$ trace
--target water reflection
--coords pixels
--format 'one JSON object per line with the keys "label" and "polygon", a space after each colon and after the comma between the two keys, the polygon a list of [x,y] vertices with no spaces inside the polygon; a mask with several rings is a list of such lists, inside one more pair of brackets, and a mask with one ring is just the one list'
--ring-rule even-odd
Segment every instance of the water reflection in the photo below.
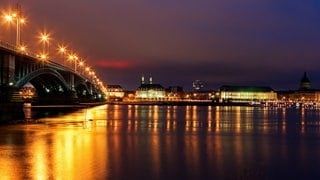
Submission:
{"label": "water reflection", "polygon": [[[151,130],[156,133],[161,129],[168,131],[172,131],[183,128],[185,132],[194,132],[206,130],[209,133],[224,133],[229,132],[241,134],[242,133],[273,133],[277,132],[285,134],[289,131],[296,131],[296,127],[301,133],[305,133],[306,129],[318,131],[320,126],[319,118],[319,110],[313,109],[291,109],[281,108],[277,109],[248,107],[239,107],[189,106],[146,106],[130,105],[126,106],[116,105],[105,105],[97,107],[81,109],[71,113],[59,114],[59,116],[46,116],[42,118],[33,117],[36,113],[38,116],[40,112],[34,113],[29,106],[24,108],[25,117],[28,121],[33,120],[42,123],[50,124],[51,126],[58,125],[61,123],[67,126],[82,126],[83,128],[90,129],[97,126],[103,126],[110,127],[115,131],[122,131],[124,127],[128,131],[149,131]],[[46,112],[41,112],[45,114],[51,114]]]}
{"label": "water reflection", "polygon": [[[320,125],[318,118],[319,114],[318,110],[309,110],[303,109],[296,111],[296,110],[259,108],[247,107],[206,107],[188,106],[184,107],[174,106],[125,106],[123,107],[106,105],[95,109],[90,109],[82,110],[69,114],[57,117],[59,119],[77,121],[95,121],[108,126],[119,126],[117,127],[129,126],[128,129],[135,129],[134,127],[149,129],[156,129],[163,128],[168,130],[173,128],[178,125],[184,127],[186,131],[196,131],[205,128],[209,131],[213,131],[218,132],[222,130],[225,131],[231,130],[240,133],[250,132],[258,130],[268,133],[280,130],[285,133],[288,125],[292,123],[287,124],[293,116],[299,117],[298,121],[294,122],[300,126],[303,133],[305,127],[318,126]],[[47,118],[46,121],[53,120]]]}
{"label": "water reflection", "polygon": [[[37,118],[32,116],[39,113],[25,111],[26,118],[37,120],[32,123],[0,127],[0,162],[6,163],[0,167],[1,178],[8,179],[140,179],[201,179],[222,178],[226,179],[245,178],[273,178],[277,177],[288,178],[304,177],[309,178],[318,177],[317,168],[320,164],[320,146],[318,142],[320,135],[319,110],[299,109],[274,109],[250,107],[181,106],[138,106],[104,105],[99,107],[81,109],[57,116],[44,116]],[[43,111],[44,114],[51,114]]]}

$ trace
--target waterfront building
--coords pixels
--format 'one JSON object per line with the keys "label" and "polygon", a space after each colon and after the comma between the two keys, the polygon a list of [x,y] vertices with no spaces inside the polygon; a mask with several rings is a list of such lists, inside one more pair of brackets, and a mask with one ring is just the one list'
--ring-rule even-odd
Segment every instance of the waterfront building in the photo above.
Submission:
{"label": "waterfront building", "polygon": [[124,94],[124,89],[119,85],[107,85],[105,95],[106,95],[108,100],[112,101],[116,101],[121,100],[123,99],[125,92]]}
{"label": "waterfront building", "polygon": [[300,82],[300,85],[299,90],[303,91],[304,90],[310,90],[311,88],[311,83],[308,77],[306,72],[304,72],[304,74]]}
{"label": "waterfront building", "polygon": [[243,103],[260,102],[273,101],[277,100],[277,94],[273,89],[269,87],[253,86],[231,86],[225,85],[220,87],[219,97],[219,101],[222,102]]}
{"label": "waterfront building", "polygon": [[295,102],[319,102],[320,100],[320,90],[318,89],[312,89],[311,86],[311,82],[308,77],[306,72],[305,71],[301,79],[300,84],[298,89],[294,91],[282,91],[278,92],[278,99],[282,101]]}
{"label": "waterfront building", "polygon": [[158,84],[154,84],[151,75],[149,78],[149,83],[147,83],[145,82],[145,78],[146,77],[142,76],[140,85],[137,89],[135,94],[135,98],[139,100],[164,100],[162,99],[166,98],[166,93],[165,89],[162,85]]}
{"label": "waterfront building", "polygon": [[185,94],[186,94],[183,89],[183,87],[179,86],[169,86],[166,90],[166,92],[168,100],[180,100],[185,98]]}
{"label": "waterfront building", "polygon": [[214,94],[212,90],[204,90],[200,91],[193,91],[190,95],[190,99],[195,100],[208,100],[212,99],[213,94]]}
{"label": "waterfront building", "polygon": [[193,85],[193,90],[196,91],[200,91],[204,89],[205,87],[204,82],[200,80],[195,80],[194,82],[193,80],[192,87]]}

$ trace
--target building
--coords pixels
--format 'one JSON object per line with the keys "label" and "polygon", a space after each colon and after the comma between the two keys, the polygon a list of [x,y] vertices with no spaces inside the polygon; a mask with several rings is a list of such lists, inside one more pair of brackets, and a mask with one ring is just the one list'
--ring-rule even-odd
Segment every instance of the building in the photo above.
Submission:
{"label": "building", "polygon": [[273,101],[277,100],[277,94],[273,89],[269,87],[253,86],[229,86],[225,85],[220,87],[219,97],[219,101],[222,102],[244,103],[259,102]]}
{"label": "building", "polygon": [[153,80],[151,76],[149,78],[149,83],[147,83],[145,82],[145,78],[146,77],[142,76],[140,85],[137,89],[135,94],[135,98],[139,100],[164,100],[162,99],[166,98],[166,92],[164,87],[159,84],[153,84]]}
{"label": "building", "polygon": [[185,98],[186,94],[183,89],[183,87],[179,86],[169,86],[166,90],[166,92],[168,100],[180,100]]}
{"label": "building", "polygon": [[200,91],[204,89],[205,87],[204,82],[199,80],[195,80],[194,82],[193,80],[192,87],[193,85],[193,90],[196,91]]}
{"label": "building", "polygon": [[108,100],[113,101],[119,101],[123,99],[125,92],[124,94],[124,89],[119,85],[107,85],[105,94]]}
{"label": "building", "polygon": [[320,100],[320,90],[318,89],[312,89],[311,86],[311,82],[308,77],[306,72],[304,72],[303,76],[302,76],[298,90],[292,91],[283,91],[278,93],[278,99],[282,101],[295,102],[319,102]]}
{"label": "building", "polygon": [[308,77],[307,78],[307,74],[305,71],[304,74],[300,82],[300,85],[299,90],[301,91],[306,90],[310,90],[311,88],[311,83]]}

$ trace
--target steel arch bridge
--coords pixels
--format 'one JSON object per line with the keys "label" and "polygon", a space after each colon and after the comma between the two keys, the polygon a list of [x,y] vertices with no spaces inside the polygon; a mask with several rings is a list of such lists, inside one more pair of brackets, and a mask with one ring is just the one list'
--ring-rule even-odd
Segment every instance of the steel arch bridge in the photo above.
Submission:
{"label": "steel arch bridge", "polygon": [[0,102],[19,102],[23,101],[20,90],[24,88],[27,84],[31,84],[37,92],[31,101],[48,104],[55,103],[59,103],[66,104],[80,102],[89,102],[104,101],[104,95],[102,89],[97,84],[94,79],[83,75],[83,74],[76,72],[69,68],[60,64],[50,61],[43,62],[33,54],[21,53],[15,50],[15,47],[0,41]]}

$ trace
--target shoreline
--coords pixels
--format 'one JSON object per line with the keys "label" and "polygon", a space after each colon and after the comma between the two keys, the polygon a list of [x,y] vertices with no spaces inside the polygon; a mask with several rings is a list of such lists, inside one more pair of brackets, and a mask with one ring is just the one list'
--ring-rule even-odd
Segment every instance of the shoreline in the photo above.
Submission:
{"label": "shoreline", "polygon": [[254,106],[247,103],[218,103],[210,101],[119,101],[115,102],[113,101],[108,102],[107,100],[106,104],[119,105],[160,105],[185,106],[193,105],[196,106]]}

